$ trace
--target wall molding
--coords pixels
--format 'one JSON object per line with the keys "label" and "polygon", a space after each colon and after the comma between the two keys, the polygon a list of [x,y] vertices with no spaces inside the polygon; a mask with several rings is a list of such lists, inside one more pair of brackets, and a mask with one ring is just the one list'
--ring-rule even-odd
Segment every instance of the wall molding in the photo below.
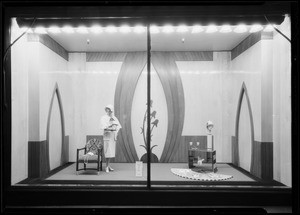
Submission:
{"label": "wall molding", "polygon": [[69,60],[69,55],[68,51],[67,51],[58,43],[47,34],[41,34],[29,33],[27,37],[27,41],[30,42],[39,42],[47,47],[57,54],[63,58],[67,61]]}
{"label": "wall molding", "polygon": [[[163,51],[160,53],[170,53],[174,54],[175,61],[213,61],[213,51]],[[86,52],[86,62],[109,62],[120,61],[124,61],[125,58],[127,53],[131,53],[129,52]],[[143,53],[147,53],[145,52],[140,52]]]}
{"label": "wall molding", "polygon": [[268,40],[273,39],[273,32],[267,32],[262,31],[254,33],[251,34],[247,37],[235,47],[231,50],[231,60],[235,59],[238,56],[244,52],[252,46],[261,40]]}
{"label": "wall molding", "polygon": [[213,61],[213,51],[173,51],[174,55],[175,61]]}
{"label": "wall molding", "polygon": [[86,52],[86,62],[116,62],[120,61],[123,62],[126,56],[127,52]]}

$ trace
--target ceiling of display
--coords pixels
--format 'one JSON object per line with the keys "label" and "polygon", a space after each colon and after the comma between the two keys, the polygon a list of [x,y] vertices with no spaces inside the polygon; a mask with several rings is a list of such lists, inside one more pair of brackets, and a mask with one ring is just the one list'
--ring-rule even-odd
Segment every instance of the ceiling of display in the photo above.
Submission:
{"label": "ceiling of display", "polygon": [[[52,33],[48,32],[49,35],[69,52],[117,52],[140,51],[147,51],[147,32],[137,33],[132,31],[127,33],[115,32],[103,32],[96,34],[89,31],[85,33],[67,33],[63,32],[59,33]],[[192,33],[192,27],[189,27],[187,32],[177,32],[167,33],[161,32],[151,34],[151,43],[152,51],[227,51],[231,50],[248,36],[250,35],[249,31],[242,33],[237,33],[233,32],[227,33],[220,33],[219,31],[212,33],[206,33],[205,31],[198,33]]]}

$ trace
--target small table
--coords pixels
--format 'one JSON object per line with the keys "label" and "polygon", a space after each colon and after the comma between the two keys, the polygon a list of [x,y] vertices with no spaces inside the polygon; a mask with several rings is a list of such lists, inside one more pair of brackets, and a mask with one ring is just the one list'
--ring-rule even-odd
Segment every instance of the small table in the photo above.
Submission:
{"label": "small table", "polygon": [[[200,157],[200,159],[204,159],[202,163],[211,163],[211,168],[207,168],[210,170],[208,171],[217,172],[216,161],[216,150],[202,149],[189,149],[188,152],[188,164],[189,168],[194,168],[198,161],[198,157]],[[199,166],[199,168],[204,169],[205,169],[205,167]]]}

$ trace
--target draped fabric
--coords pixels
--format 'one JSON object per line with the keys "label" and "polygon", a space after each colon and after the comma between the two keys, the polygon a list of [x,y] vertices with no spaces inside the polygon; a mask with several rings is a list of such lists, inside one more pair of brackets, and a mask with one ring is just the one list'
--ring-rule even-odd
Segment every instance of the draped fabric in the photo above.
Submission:
{"label": "draped fabric", "polygon": [[183,87],[178,68],[175,61],[176,60],[174,52],[152,52],[152,63],[159,77],[163,87],[166,98],[167,103],[168,117],[168,124],[167,135],[165,145],[161,157],[160,162],[170,162],[171,156],[179,146],[181,138],[183,128],[185,108],[184,94]]}
{"label": "draped fabric", "polygon": [[128,52],[126,56],[122,65],[120,73],[118,77],[114,99],[114,103],[115,115],[119,120],[122,127],[119,133],[118,139],[118,143],[122,149],[126,162],[133,162],[138,161],[138,157],[136,151],[133,140],[131,124],[131,114],[133,98],[137,83],[142,72],[146,64],[147,60],[147,52]]}

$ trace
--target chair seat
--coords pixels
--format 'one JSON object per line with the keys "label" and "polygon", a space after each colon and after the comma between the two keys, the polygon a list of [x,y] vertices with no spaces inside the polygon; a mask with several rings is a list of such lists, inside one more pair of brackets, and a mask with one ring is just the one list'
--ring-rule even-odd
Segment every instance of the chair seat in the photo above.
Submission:
{"label": "chair seat", "polygon": [[[88,156],[87,160],[89,164],[90,163],[97,163],[98,161],[98,155],[91,155],[93,156]],[[78,160],[79,163],[83,163],[84,161],[85,160],[83,154]],[[101,160],[101,155],[100,157],[100,162]]]}

